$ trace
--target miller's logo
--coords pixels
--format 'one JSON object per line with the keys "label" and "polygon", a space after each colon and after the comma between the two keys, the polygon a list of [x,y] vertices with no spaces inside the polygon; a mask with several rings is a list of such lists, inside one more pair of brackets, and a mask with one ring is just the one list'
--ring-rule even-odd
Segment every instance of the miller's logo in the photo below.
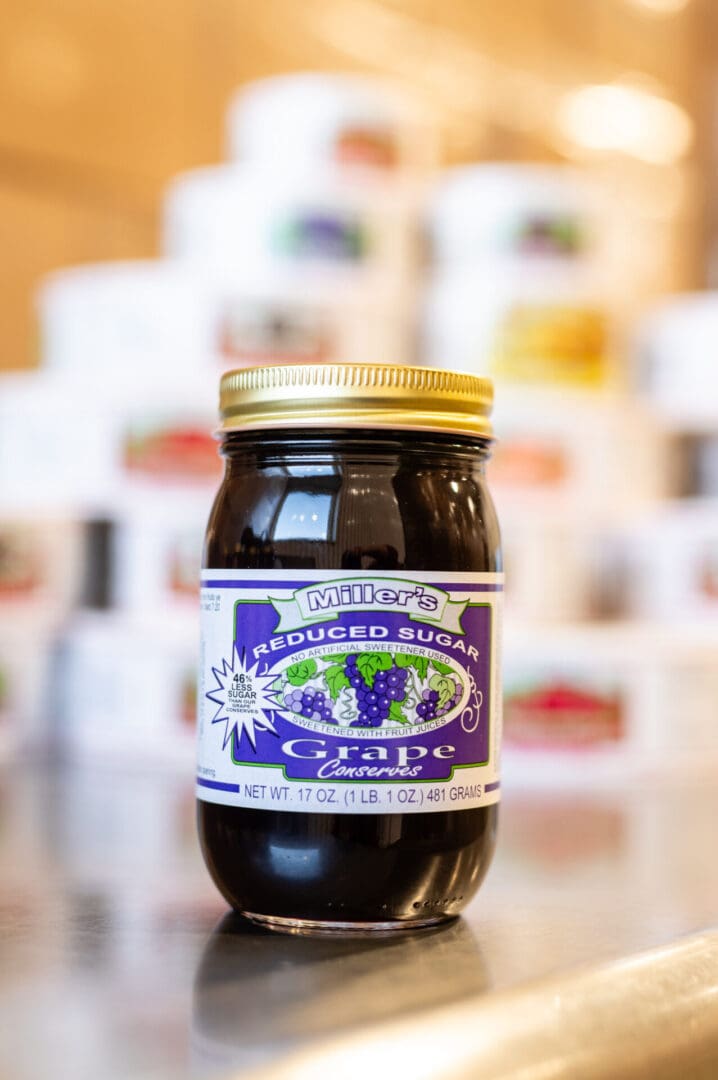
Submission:
{"label": "miller's logo", "polygon": [[410,620],[428,623],[460,635],[464,633],[460,622],[468,601],[452,601],[446,592],[430,585],[400,579],[363,577],[354,579],[331,580],[296,590],[290,599],[269,598],[279,617],[274,633],[290,631],[308,624],[336,620],[340,614],[359,611],[396,612],[407,615]]}

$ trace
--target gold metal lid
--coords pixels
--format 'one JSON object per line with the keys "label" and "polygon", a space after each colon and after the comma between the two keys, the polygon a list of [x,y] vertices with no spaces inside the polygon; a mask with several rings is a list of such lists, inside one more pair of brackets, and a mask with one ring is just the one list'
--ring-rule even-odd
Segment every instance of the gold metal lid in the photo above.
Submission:
{"label": "gold metal lid", "polygon": [[464,434],[490,438],[492,434],[490,415],[493,402],[493,386],[490,380],[468,374],[439,369],[382,364],[328,364],[301,363],[241,369],[224,373],[220,386],[220,430],[224,432],[261,429],[312,428],[318,427],[422,430]]}

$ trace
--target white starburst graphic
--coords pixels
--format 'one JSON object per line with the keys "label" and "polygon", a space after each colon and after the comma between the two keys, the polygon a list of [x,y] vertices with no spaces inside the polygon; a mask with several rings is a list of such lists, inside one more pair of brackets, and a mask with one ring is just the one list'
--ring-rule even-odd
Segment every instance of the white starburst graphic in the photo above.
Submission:
{"label": "white starburst graphic", "polygon": [[242,737],[245,733],[255,753],[257,732],[265,731],[278,736],[271,713],[280,706],[271,688],[276,679],[276,675],[258,674],[258,663],[251,667],[247,666],[244,651],[241,656],[234,646],[231,662],[223,659],[222,666],[211,668],[217,684],[206,696],[218,707],[211,724],[225,723],[223,751],[234,737],[237,750]]}

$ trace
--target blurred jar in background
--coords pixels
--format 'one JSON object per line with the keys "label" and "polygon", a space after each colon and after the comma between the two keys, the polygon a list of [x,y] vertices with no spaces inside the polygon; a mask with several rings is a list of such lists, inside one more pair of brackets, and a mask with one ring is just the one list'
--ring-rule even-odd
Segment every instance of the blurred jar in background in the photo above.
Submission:
{"label": "blurred jar in background", "polygon": [[238,164],[194,170],[175,179],[166,193],[164,208],[164,247],[169,256],[217,261],[239,269],[288,271],[324,281],[341,276],[357,284],[372,277],[384,283],[408,282],[416,272],[418,255],[416,212],[403,189],[368,187],[344,182],[324,170],[295,171],[290,175],[254,165]]}
{"label": "blurred jar in background", "polygon": [[718,763],[718,732],[714,721],[718,676],[715,660],[715,640],[687,622],[673,635],[650,625],[626,621],[622,624],[544,627],[539,637],[530,628],[507,624],[504,676],[504,736],[502,759],[508,784],[521,788],[564,786],[583,789],[622,786],[632,778],[679,778],[683,769],[695,775],[709,775]]}
{"label": "blurred jar in background", "polygon": [[293,169],[306,165],[325,165],[342,175],[371,181],[392,180],[398,175],[419,176],[438,164],[438,132],[427,118],[427,110],[388,80],[344,73],[305,72],[272,77],[254,82],[238,91],[230,103],[227,118],[228,155],[230,159],[268,164],[280,170],[286,165]]}
{"label": "blurred jar in background", "polygon": [[238,253],[223,263],[195,265],[192,259],[143,260],[85,265],[57,272],[44,279],[36,297],[44,367],[64,372],[67,379],[108,375],[129,380],[172,372],[172,386],[182,379],[204,378],[213,391],[217,374],[230,367],[267,362],[358,362],[368,355],[375,358],[405,357],[411,334],[409,296],[384,287],[370,278],[363,281],[312,280],[287,268],[253,266],[249,258],[243,267]]}
{"label": "blurred jar in background", "polygon": [[718,292],[684,294],[667,298],[645,314],[638,324],[635,334],[635,352],[634,383],[639,393],[650,403],[665,423],[675,430],[710,433],[718,431],[718,370],[716,366],[716,349],[718,345]]}

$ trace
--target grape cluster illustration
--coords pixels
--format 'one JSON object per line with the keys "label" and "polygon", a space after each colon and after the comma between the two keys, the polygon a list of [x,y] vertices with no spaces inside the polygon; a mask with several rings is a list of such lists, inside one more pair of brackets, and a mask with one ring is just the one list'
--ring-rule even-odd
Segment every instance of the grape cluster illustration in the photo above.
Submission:
{"label": "grape cluster illustration", "polygon": [[457,672],[452,666],[419,654],[391,653],[387,651],[346,653],[334,653],[315,659],[305,659],[289,666],[276,682],[275,690],[280,693],[285,708],[306,719],[351,727],[378,728],[386,726],[420,724],[439,719],[455,709],[461,699],[463,687]]}
{"label": "grape cluster illustration", "polygon": [[310,688],[304,688],[296,687],[284,696],[285,704],[295,713],[316,721],[335,722],[332,708],[327,701],[324,693]]}
{"label": "grape cluster illustration", "polygon": [[369,684],[359,670],[355,653],[346,656],[344,672],[351,686],[355,691],[358,708],[358,717],[349,726],[380,727],[389,719],[392,701],[402,702],[405,698],[408,671],[393,665],[387,670],[379,670],[375,672]]}
{"label": "grape cluster illustration", "polygon": [[458,682],[454,682],[454,692],[449,700],[442,705],[440,701],[440,693],[436,690],[424,690],[422,696],[422,700],[416,705],[416,714],[422,720],[430,720],[442,716],[456,706],[461,696],[461,686]]}

